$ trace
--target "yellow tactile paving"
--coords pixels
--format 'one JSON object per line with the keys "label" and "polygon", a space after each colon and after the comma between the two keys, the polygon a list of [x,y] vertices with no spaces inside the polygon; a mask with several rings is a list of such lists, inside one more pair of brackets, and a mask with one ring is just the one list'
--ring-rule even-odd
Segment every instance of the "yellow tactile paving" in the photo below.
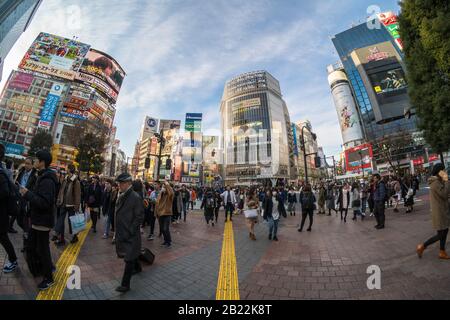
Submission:
{"label": "yellow tactile paving", "polygon": [[225,228],[222,250],[222,252],[218,282],[216,296],[216,300],[240,300],[238,275],[236,259],[233,226],[232,221],[226,223]]}
{"label": "yellow tactile paving", "polygon": [[46,291],[38,293],[36,300],[61,300],[63,296],[67,283],[68,277],[69,279],[69,274],[66,272],[69,266],[74,265],[76,261],[87,236],[92,225],[92,222],[89,222],[85,230],[78,235],[79,241],[75,244],[70,244],[63,252],[58,261],[56,265],[57,271],[54,276],[55,285],[51,288]]}

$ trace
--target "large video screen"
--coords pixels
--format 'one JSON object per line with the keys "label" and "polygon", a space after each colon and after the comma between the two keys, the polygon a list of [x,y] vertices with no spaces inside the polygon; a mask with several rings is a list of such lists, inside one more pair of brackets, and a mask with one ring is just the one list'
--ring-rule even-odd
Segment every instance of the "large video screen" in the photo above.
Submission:
{"label": "large video screen", "polygon": [[374,74],[369,75],[370,80],[373,86],[373,88],[377,96],[389,93],[394,93],[402,90],[408,87],[403,69],[401,68],[397,68],[391,70],[379,72]]}
{"label": "large video screen", "polygon": [[363,169],[368,169],[372,167],[373,150],[372,145],[368,144],[364,144],[354,148],[349,149],[345,152],[347,172],[352,172]]}

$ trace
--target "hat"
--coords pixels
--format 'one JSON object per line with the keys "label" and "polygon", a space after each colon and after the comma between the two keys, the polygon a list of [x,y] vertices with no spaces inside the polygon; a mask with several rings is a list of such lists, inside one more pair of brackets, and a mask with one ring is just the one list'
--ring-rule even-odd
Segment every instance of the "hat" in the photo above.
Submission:
{"label": "hat", "polygon": [[133,179],[132,179],[131,175],[130,175],[127,173],[123,173],[117,177],[116,182],[132,182]]}
{"label": "hat", "polygon": [[438,176],[439,172],[445,170],[445,168],[444,164],[440,163],[436,163],[438,164],[435,164],[432,170],[432,175],[434,176]]}

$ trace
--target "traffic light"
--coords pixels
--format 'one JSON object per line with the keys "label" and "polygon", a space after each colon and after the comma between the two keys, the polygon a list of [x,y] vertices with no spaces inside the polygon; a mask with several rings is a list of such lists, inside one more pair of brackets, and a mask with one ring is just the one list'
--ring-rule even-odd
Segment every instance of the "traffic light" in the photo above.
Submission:
{"label": "traffic light", "polygon": [[317,156],[316,158],[315,156],[315,167],[317,168],[321,168],[322,164],[322,160],[321,158]]}
{"label": "traffic light", "polygon": [[170,158],[166,160],[166,170],[171,170],[172,168],[172,161]]}
{"label": "traffic light", "polygon": [[147,157],[145,160],[145,169],[148,169],[146,170],[150,169],[151,164],[151,160],[150,157]]}

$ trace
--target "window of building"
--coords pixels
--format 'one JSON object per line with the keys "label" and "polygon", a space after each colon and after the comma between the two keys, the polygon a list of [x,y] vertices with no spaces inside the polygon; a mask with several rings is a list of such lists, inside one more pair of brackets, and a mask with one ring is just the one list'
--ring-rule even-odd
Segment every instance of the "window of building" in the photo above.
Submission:
{"label": "window of building", "polygon": [[25,146],[28,147],[30,146],[32,138],[26,138],[25,141]]}
{"label": "window of building", "polygon": [[14,122],[17,122],[19,120],[20,116],[20,114],[19,113],[15,113],[13,119]]}
{"label": "window of building", "polygon": [[13,133],[15,133],[19,130],[18,129],[17,125],[13,123],[13,124],[10,125],[9,131]]}
{"label": "window of building", "polygon": [[7,111],[5,115],[5,119],[7,120],[11,120],[13,116],[13,113],[11,111]]}
{"label": "window of building", "polygon": [[34,135],[36,132],[36,128],[34,127],[29,127],[28,130],[28,134],[30,135]]}
{"label": "window of building", "polygon": [[15,141],[15,134],[11,133],[8,134],[7,142],[14,143]]}
{"label": "window of building", "polygon": [[35,87],[32,92],[33,95],[38,96],[40,95],[41,91],[41,89],[36,87]]}
{"label": "window of building", "polygon": [[45,83],[45,84],[44,88],[49,89],[51,89],[53,85],[53,83],[48,81]]}
{"label": "window of building", "polygon": [[20,135],[18,136],[17,137],[16,142],[17,144],[21,144],[22,145],[24,143],[25,139],[25,137]]}

